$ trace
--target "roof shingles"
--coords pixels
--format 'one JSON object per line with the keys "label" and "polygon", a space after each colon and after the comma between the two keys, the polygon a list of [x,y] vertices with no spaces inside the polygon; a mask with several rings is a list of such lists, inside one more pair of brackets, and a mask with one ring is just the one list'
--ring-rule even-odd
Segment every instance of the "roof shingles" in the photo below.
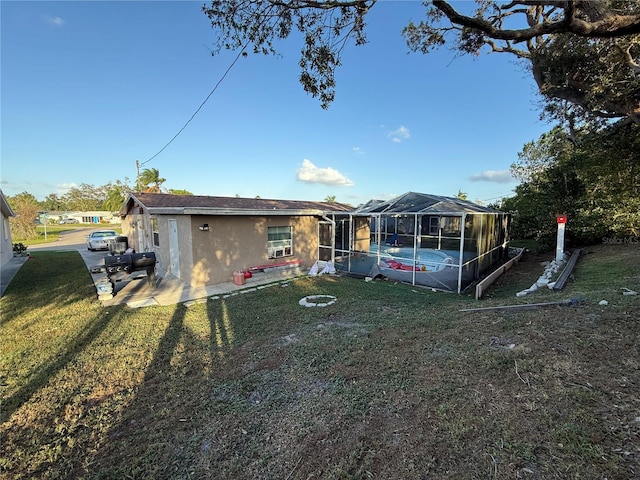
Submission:
{"label": "roof shingles", "polygon": [[271,211],[276,210],[299,211],[306,211],[313,210],[325,212],[352,212],[354,207],[336,202],[323,202],[288,200],[211,196],[183,195],[148,193],[136,193],[131,195],[131,200],[149,209],[199,209],[250,211]]}

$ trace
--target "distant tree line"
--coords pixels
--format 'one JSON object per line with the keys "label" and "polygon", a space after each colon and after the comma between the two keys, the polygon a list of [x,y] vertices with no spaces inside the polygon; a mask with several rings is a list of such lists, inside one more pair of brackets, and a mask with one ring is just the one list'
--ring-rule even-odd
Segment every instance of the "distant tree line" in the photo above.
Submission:
{"label": "distant tree line", "polygon": [[556,215],[568,214],[567,240],[575,245],[599,243],[606,237],[640,236],[640,125],[628,122],[620,122],[603,128],[591,129],[585,128],[579,132],[579,140],[575,142],[576,134],[563,127],[557,127],[541,136],[537,141],[526,144],[511,168],[512,174],[521,181],[512,197],[503,199],[498,208],[513,213],[512,238],[530,238],[538,240],[542,245],[554,246],[557,229]]}
{"label": "distant tree line", "polygon": [[61,195],[53,193],[49,194],[41,201],[27,191],[6,198],[17,216],[10,219],[12,235],[16,238],[27,239],[37,238],[36,226],[35,222],[41,212],[90,211],[105,211],[116,212],[121,208],[128,194],[135,191],[138,185],[141,192],[169,193],[187,195],[193,194],[186,190],[163,189],[162,184],[167,180],[161,177],[157,169],[144,169],[134,187],[127,178],[99,186],[84,184],[72,188],[66,193]]}

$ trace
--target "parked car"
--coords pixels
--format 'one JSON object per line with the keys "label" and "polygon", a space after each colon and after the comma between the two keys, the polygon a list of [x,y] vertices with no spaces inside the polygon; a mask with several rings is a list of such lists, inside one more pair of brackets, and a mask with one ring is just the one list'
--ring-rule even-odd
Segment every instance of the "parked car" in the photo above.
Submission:
{"label": "parked car", "polygon": [[72,218],[63,218],[58,221],[58,224],[77,224],[80,222],[76,219]]}
{"label": "parked car", "polygon": [[115,231],[111,230],[99,230],[93,232],[87,236],[87,247],[89,251],[102,250],[108,250],[110,242],[115,242],[115,240],[118,235]]}

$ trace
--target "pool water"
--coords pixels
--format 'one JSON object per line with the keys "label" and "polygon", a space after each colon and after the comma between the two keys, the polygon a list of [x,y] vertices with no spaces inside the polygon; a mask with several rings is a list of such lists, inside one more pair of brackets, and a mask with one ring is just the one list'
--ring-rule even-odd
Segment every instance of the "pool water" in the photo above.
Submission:
{"label": "pool water", "polygon": [[[430,249],[416,249],[415,266],[417,270],[439,271],[447,266],[456,264],[455,259],[445,251]],[[392,265],[396,265],[399,262],[412,268],[414,259],[414,249],[409,247],[404,247],[382,246],[380,252],[380,256],[382,260],[391,260]],[[377,255],[378,252],[377,245],[371,245],[370,254]]]}

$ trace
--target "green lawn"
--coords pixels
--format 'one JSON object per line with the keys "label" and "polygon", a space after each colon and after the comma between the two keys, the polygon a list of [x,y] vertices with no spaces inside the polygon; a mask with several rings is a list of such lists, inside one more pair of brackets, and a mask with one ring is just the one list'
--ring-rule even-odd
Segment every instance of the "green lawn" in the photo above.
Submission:
{"label": "green lawn", "polygon": [[[513,293],[530,285],[542,273],[544,256],[528,255],[481,301],[385,281],[366,282],[348,277],[303,278],[241,295],[194,304],[134,309],[123,306],[104,308],[96,301],[93,282],[77,252],[34,252],[0,300],[0,365],[2,400],[0,439],[0,478],[167,479],[517,479],[630,479],[640,474],[640,355],[637,341],[640,330],[640,296],[622,296],[622,286],[640,291],[640,248],[636,245],[588,248],[565,292],[542,291],[518,300]],[[563,300],[578,295],[586,300],[579,306],[460,314],[461,308]],[[325,308],[304,308],[297,302],[312,293],[337,296],[337,302]]]}

